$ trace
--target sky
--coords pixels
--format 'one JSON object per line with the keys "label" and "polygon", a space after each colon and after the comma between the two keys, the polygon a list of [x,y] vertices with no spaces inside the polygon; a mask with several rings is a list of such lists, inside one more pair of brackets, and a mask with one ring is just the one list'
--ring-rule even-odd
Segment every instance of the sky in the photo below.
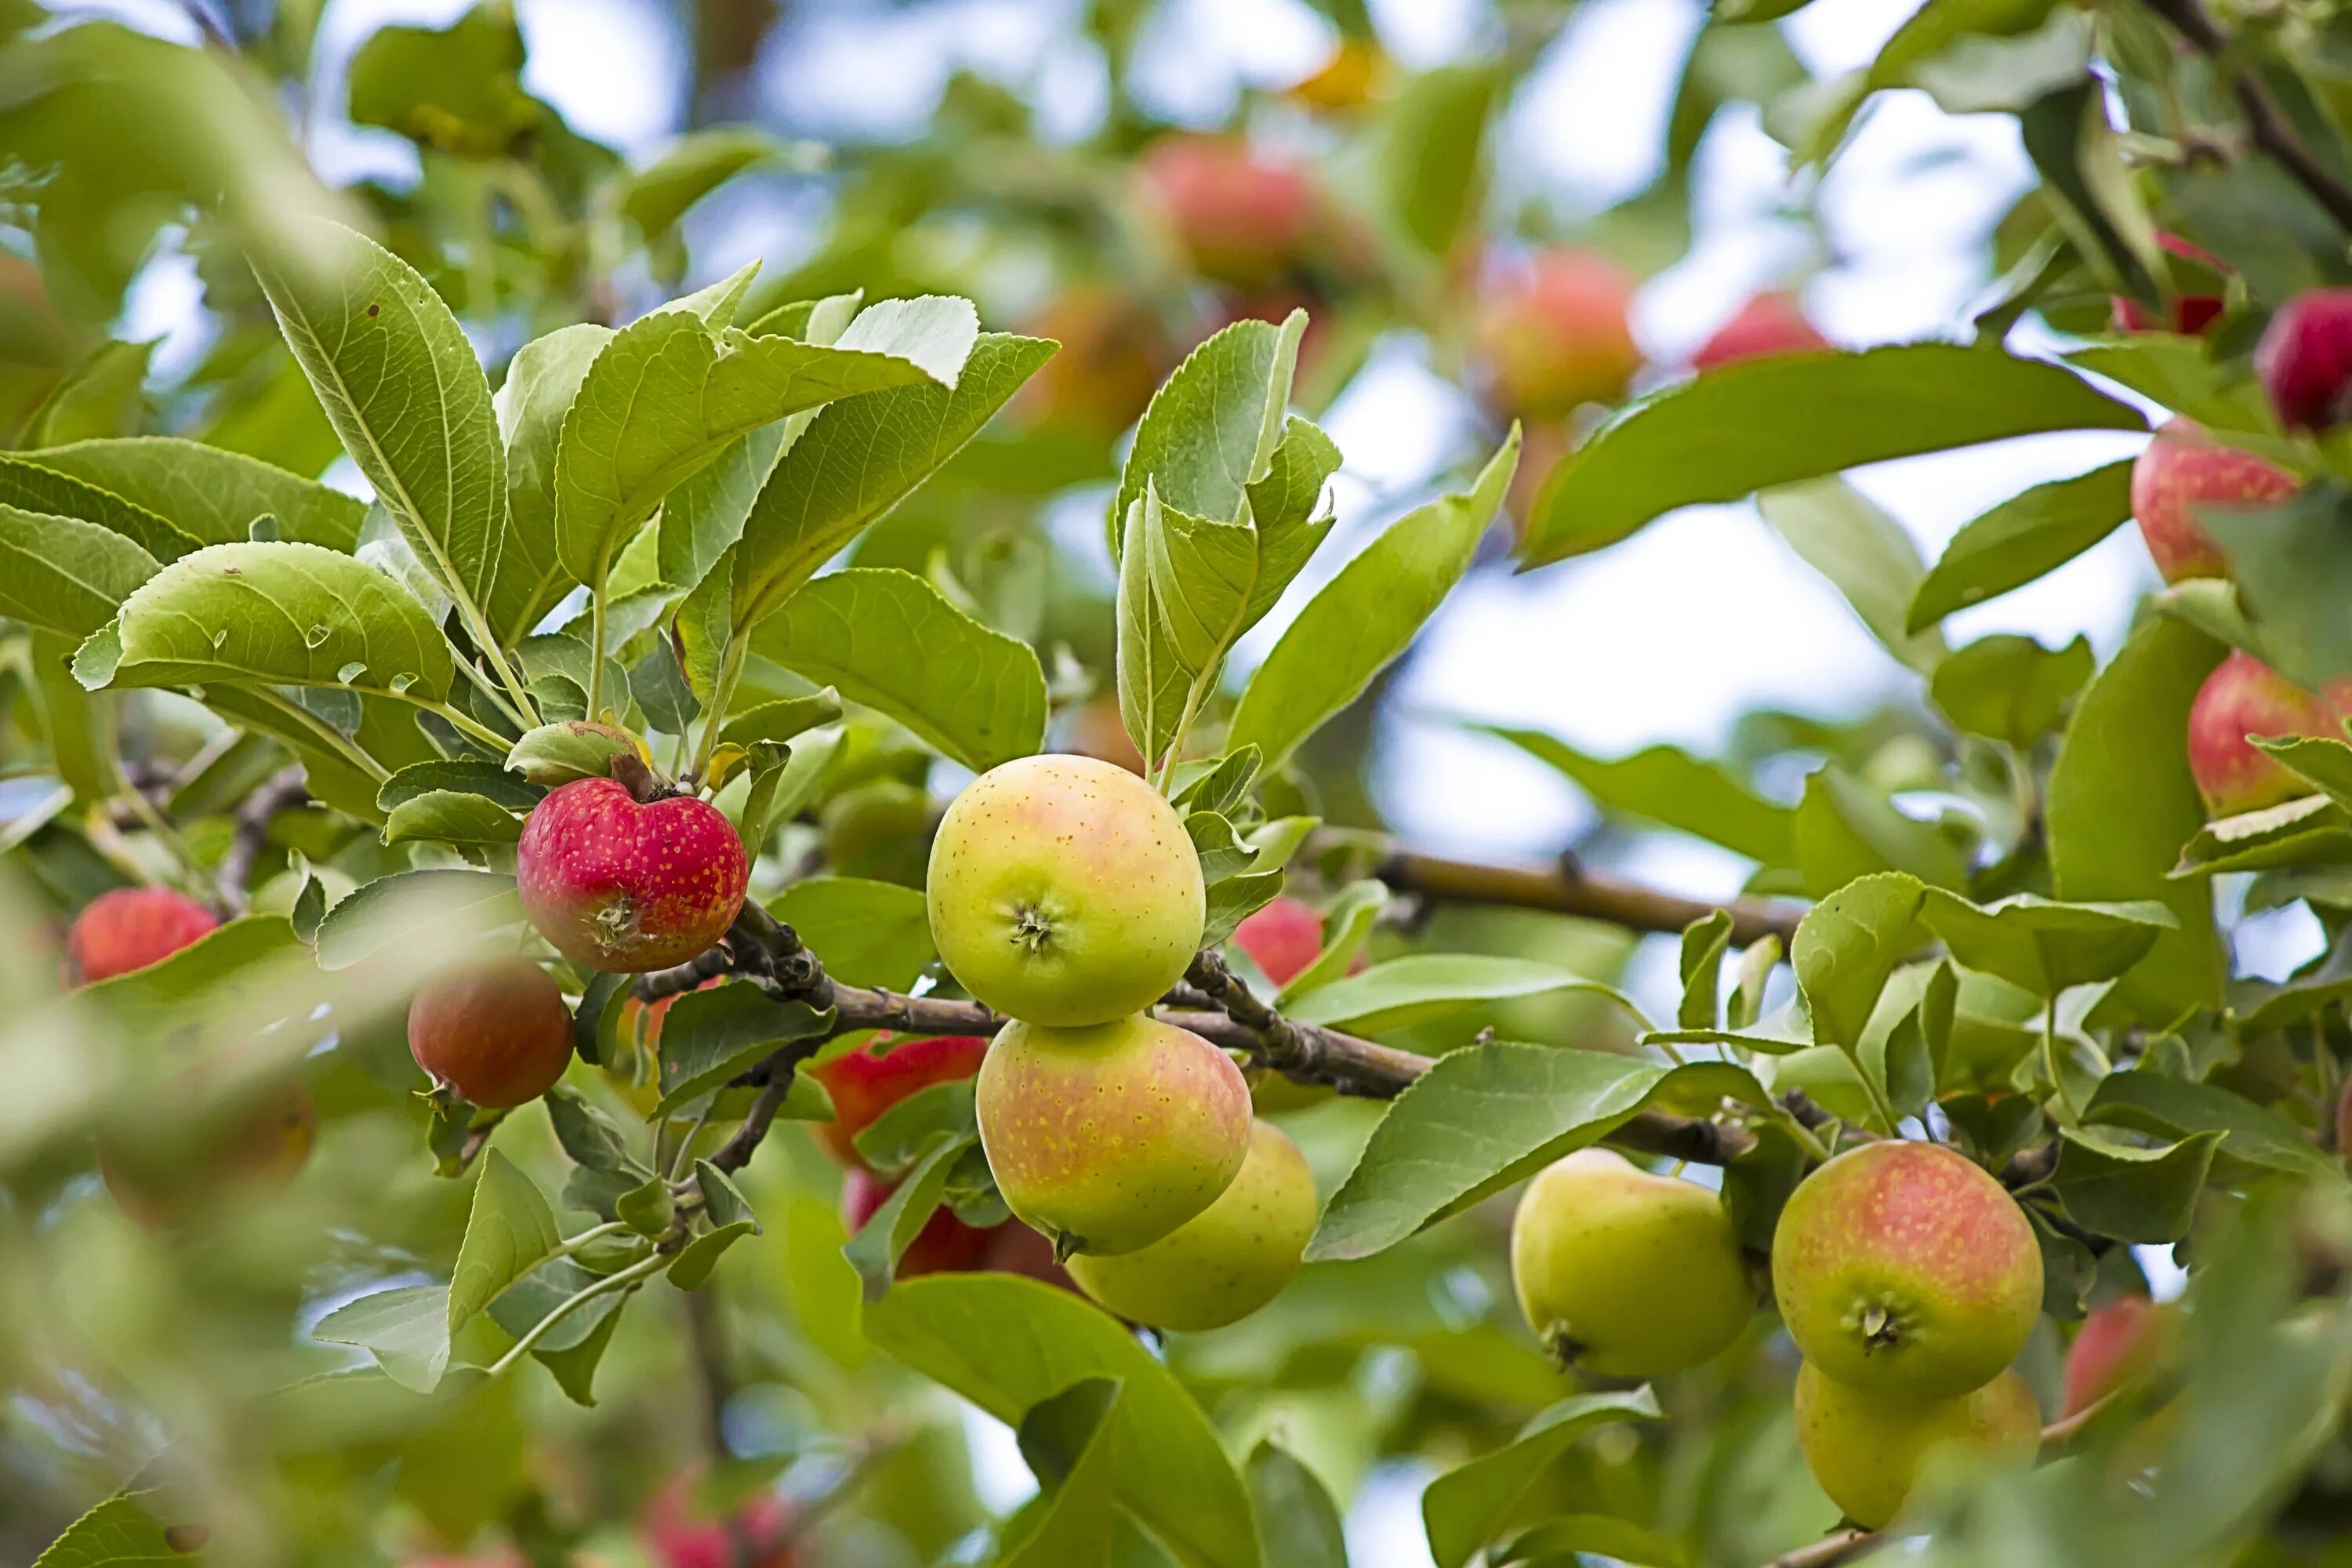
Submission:
{"label": "sky", "polygon": [[[1591,808],[1558,775],[1507,746],[1462,733],[1458,717],[1541,728],[1606,756],[1664,741],[1711,752],[1743,710],[1767,704],[1832,716],[1917,690],[1830,588],[1768,531],[1750,504],[1685,510],[1610,551],[1521,575],[1482,568],[1440,610],[1412,656],[1376,767],[1377,795],[1400,832],[1442,852],[1549,857],[1591,823]],[[2032,178],[2011,119],[1950,115],[1908,92],[1879,96],[1817,195],[1829,252],[1804,288],[1805,307],[1832,339],[1853,346],[1958,335],[1986,285],[1985,236]],[[1049,135],[1082,136],[1104,111],[1102,63],[1076,28],[1081,0],[955,0],[919,6],[803,0],[781,26],[761,68],[766,98],[799,134],[887,139],[919,126],[952,70],[968,67],[1032,90]],[[1517,97],[1502,127],[1511,193],[1544,195],[1569,212],[1598,212],[1650,183],[1675,71],[1703,14],[1700,0],[1588,0]],[[1642,289],[1634,326],[1653,357],[1674,363],[1756,289],[1775,285],[1812,258],[1810,233],[1783,216],[1791,195],[1785,158],[1748,112],[1717,116],[1697,160],[1692,252]],[[1317,567],[1239,651],[1242,663],[1260,658],[1307,594],[1409,499],[1463,464],[1477,437],[1473,412],[1408,337],[1386,341],[1325,422],[1348,460],[1335,487],[1341,528]],[[584,132],[646,159],[681,124],[681,47],[659,0],[518,0],[531,58],[526,82]],[[1307,74],[1331,45],[1329,27],[1297,0],[1178,0],[1160,12],[1135,79],[1153,108],[1181,123],[1219,122],[1244,85],[1278,87]],[[2065,434],[1880,465],[1850,476],[1933,559],[1963,521],[2019,489],[2132,455],[2140,437]],[[2085,634],[2104,658],[2118,646],[2135,601],[2158,582],[2133,530],[2126,529],[2037,584],[1951,618],[1955,644],[1991,631],[2026,632],[2052,647]],[[1815,0],[1781,26],[1816,76],[1864,65],[1915,6],[1906,0]],[[1371,7],[1391,52],[1415,68],[1477,51],[1492,24],[1482,0],[1376,0]],[[1369,1489],[1350,1521],[1351,1549],[1366,1568],[1417,1568],[1427,1562],[1415,1508],[1419,1479],[1399,1474]],[[321,32],[317,101],[340,102],[341,62],[383,21],[446,23],[465,0],[330,0]],[[1710,847],[1657,836],[1635,846],[1630,869],[1678,890],[1710,899],[1737,891],[1743,864]],[[310,152],[332,179],[414,168],[404,142],[320,117]],[[2240,938],[2249,968],[2280,974],[2317,949],[2316,924],[2298,910],[2264,918]],[[194,279],[165,262],[134,297],[127,324],[142,335],[186,325]],[[985,1489],[997,1503],[1018,1500],[1030,1482],[1001,1426],[974,1415]],[[1670,990],[1672,955],[1643,950],[1635,992]],[[184,23],[164,0],[110,5],[167,32]],[[1098,539],[1099,498],[1076,498],[1071,537]],[[773,219],[741,243],[791,245],[791,224]]]}

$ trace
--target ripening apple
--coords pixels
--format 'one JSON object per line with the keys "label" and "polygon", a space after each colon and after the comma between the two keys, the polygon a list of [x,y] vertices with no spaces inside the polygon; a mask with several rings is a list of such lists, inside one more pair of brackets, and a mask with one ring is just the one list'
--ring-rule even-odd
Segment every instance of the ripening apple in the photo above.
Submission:
{"label": "ripening apple", "polygon": [[1821,350],[1832,346],[1806,316],[1795,294],[1774,289],[1752,296],[1690,356],[1693,368],[1702,372],[1743,360]]}
{"label": "ripening apple", "polygon": [[2145,1381],[2158,1368],[2168,1327],[2165,1310],[2145,1295],[2127,1295],[2091,1311],[2078,1329],[2068,1351],[2064,1369],[2064,1398],[2060,1418],[2074,1415],[2113,1394]]}
{"label": "ripening apple", "polygon": [[2254,351],[2254,368],[2280,423],[2290,431],[2323,432],[2342,424],[2352,411],[2347,385],[2352,383],[2352,288],[2323,288],[2294,295],[2273,316]]}
{"label": "ripening apple", "polygon": [[1252,1121],[1248,1091],[1238,1069],[1224,1053],[1187,1030],[1139,1015],[1107,1024],[1059,1029],[1014,1021],[1003,1027],[983,1060],[975,1090],[979,1131],[1003,1198],[1017,1216],[1055,1240],[1060,1255],[1127,1253],[1147,1247],[1208,1208],[1233,1181],[1249,1152]]}
{"label": "ripening apple", "polygon": [[1002,1014],[1035,1024],[1068,1027],[1113,1023],[1154,1003],[1183,974],[1200,942],[1205,913],[1205,892],[1199,858],[1177,812],[1139,777],[1105,762],[1068,755],[1036,755],[1004,763],[976,779],[950,804],[934,837],[926,882],[929,921],[937,950],[954,977],[978,999]]}
{"label": "ripening apple", "polygon": [[2200,577],[2228,577],[2227,557],[2197,518],[2199,507],[2252,508],[2284,500],[2297,492],[2302,483],[2294,474],[2251,453],[2216,442],[2193,421],[2177,417],[2165,423],[2134,462],[2130,486],[2131,510],[2154,563],[2167,584]]}
{"label": "ripening apple", "polygon": [[1584,404],[1614,402],[1622,396],[1643,358],[1633,337],[1628,313],[1635,288],[1632,276],[1603,253],[1574,247],[1558,247],[1539,253],[1522,265],[1492,267],[1482,287],[1473,325],[1474,342],[1494,402],[1505,413],[1530,420],[1560,420]]}
{"label": "ripening apple", "polygon": [[969,1079],[978,1072],[989,1042],[984,1037],[971,1036],[895,1038],[886,1030],[855,1049],[804,1069],[829,1092],[835,1110],[834,1121],[810,1123],[820,1142],[843,1165],[870,1169],[855,1146],[855,1138],[896,1104],[921,1089],[939,1084]]}
{"label": "ripening apple", "polygon": [[[929,1274],[967,1272],[985,1268],[996,1231],[1003,1226],[979,1228],[966,1224],[945,1204],[936,1208],[900,1258],[895,1273],[898,1279],[910,1279]],[[841,1195],[841,1216],[845,1231],[855,1236],[894,1193],[897,1184],[858,1165],[845,1172]]]}
{"label": "ripening apple", "polygon": [[1798,1436],[1807,1465],[1824,1492],[1857,1526],[1882,1530],[1895,1518],[1932,1458],[1973,1455],[1989,1461],[2021,1461],[2037,1451],[2041,1419],[2032,1391],[2018,1373],[2005,1370],[1979,1387],[1945,1398],[1921,1399],[1865,1392],[1836,1382],[1808,1361],[1799,1371],[1795,1396]]}
{"label": "ripening apple", "polygon": [[1685,1370],[1713,1359],[1735,1342],[1753,1315],[1758,1299],[1728,1215],[1717,1194],[1696,1184],[1644,1172],[1614,1152],[1588,1147],[1555,1162],[1528,1183],[1515,1214],[1510,1241],[1516,1292],[1530,1326],[1557,1359],[1608,1376],[1646,1377]]}
{"label": "ripening apple", "polygon": [[562,784],[534,805],[517,845],[518,889],[524,911],[540,932],[563,955],[593,970],[637,973],[685,963],[711,946],[730,926],[740,908],[748,886],[748,861],[733,825],[709,803],[692,796],[669,796],[641,803],[615,778],[587,778]]}
{"label": "ripening apple", "polygon": [[209,910],[182,893],[160,887],[115,889],[97,897],[78,914],[68,935],[68,955],[72,975],[78,983],[92,984],[152,964],[190,945],[217,927],[218,920]]}
{"label": "ripening apple", "polygon": [[413,1058],[431,1078],[473,1105],[508,1110],[538,1099],[563,1075],[572,1057],[573,1021],[556,982],[541,966],[516,953],[490,956],[425,982],[413,999],[407,1019],[407,1036]]}
{"label": "ripening apple", "polygon": [[1781,1213],[1772,1243],[1772,1282],[1785,1324],[1807,1359],[1841,1382],[1869,1392],[1917,1399],[1948,1397],[1982,1385],[2009,1364],[2022,1347],[2040,1312],[2044,1283],[2040,1248],[2025,1215],[1999,1182],[1964,1156],[1940,1144],[1892,1140],[1864,1144],[1839,1155],[1799,1184]]}
{"label": "ripening apple", "polygon": [[1147,213],[1160,220],[1201,275],[1240,287],[1263,283],[1303,258],[1322,214],[1319,194],[1305,165],[1258,150],[1242,138],[1180,133],[1164,136],[1145,149],[1136,163],[1139,199]]}
{"label": "ripening apple", "polygon": [[1087,1294],[1121,1318],[1162,1330],[1197,1332],[1230,1325],[1260,1309],[1278,1295],[1297,1271],[1319,1215],[1314,1179],[1304,1157],[1290,1139],[1268,1122],[1254,1122],[1246,1158],[1229,1185],[1207,1208],[1159,1240],[1133,1252],[1107,1257],[1074,1256],[1067,1269]]}
{"label": "ripening apple", "polygon": [[2242,650],[2233,650],[2206,679],[2192,701],[2187,721],[2187,752],[2191,773],[2212,817],[2224,817],[2259,809],[2316,792],[2314,785],[2250,742],[2250,736],[2343,736],[2343,720],[2352,710],[2352,679],[2336,680],[2318,694],[2301,687]]}

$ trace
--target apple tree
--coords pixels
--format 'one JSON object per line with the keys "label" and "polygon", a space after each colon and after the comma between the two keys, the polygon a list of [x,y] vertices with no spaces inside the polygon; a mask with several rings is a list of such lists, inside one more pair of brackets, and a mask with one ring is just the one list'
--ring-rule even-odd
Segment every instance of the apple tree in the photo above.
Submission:
{"label": "apple tree", "polygon": [[[575,129],[546,96],[509,6],[375,27],[330,72],[320,5],[204,1],[133,23],[0,5],[0,1557],[58,1568],[119,1563],[1297,1568],[2328,1563],[2352,1527],[2352,39],[2331,7],[1926,0],[1853,71],[1808,69],[1806,0],[1725,0],[1692,25],[1648,187],[1596,215],[1528,200],[1512,114],[1582,25],[1566,5],[1499,4],[1459,58],[1411,68],[1361,4],[1320,4],[1320,67],[1180,130],[1138,76],[1182,7],[1103,3],[1055,21],[1101,69],[1108,105],[1075,137],[1022,85],[964,72],[904,140],[793,138],[761,123],[756,83],[793,26],[735,0],[674,8],[691,45],[686,132],[633,158]],[[1394,829],[1370,779],[1423,636],[1471,581],[1561,572],[1699,506],[1717,528],[1767,528],[1844,598],[1899,695],[1866,713],[1750,713],[1717,747],[1599,755],[1537,729],[1462,726],[1589,799],[1601,826],[1547,862],[1461,859]],[[1790,278],[1672,355],[1635,319],[1645,281],[1689,255],[1715,128],[1759,124],[1784,162],[1790,221],[1828,243],[1821,199],[1894,103],[1997,124],[2033,174],[1985,242],[1974,310],[1915,342],[1832,342]],[[1927,552],[1851,471],[2058,432],[2095,432],[2125,455],[2009,494]],[[1402,340],[1473,410],[1442,474],[1403,495],[1351,487],[1337,405]],[[1971,610],[2064,569],[2134,521],[2147,588],[2114,647],[1968,631]],[[1740,868],[1714,900],[1633,876],[1633,847],[1681,840]],[[192,284],[200,353],[134,338],[129,305],[168,277]],[[399,148],[406,178],[321,174],[321,122]],[[788,211],[796,242],[747,245],[720,218]],[[1465,781],[1440,767],[1412,779],[1424,818]],[[1521,677],[1605,683],[1526,646]]]}

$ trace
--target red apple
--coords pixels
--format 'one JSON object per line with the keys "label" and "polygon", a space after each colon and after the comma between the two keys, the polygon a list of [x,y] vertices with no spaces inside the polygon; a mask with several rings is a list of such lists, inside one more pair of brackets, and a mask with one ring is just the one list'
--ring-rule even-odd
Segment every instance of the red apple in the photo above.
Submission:
{"label": "red apple", "polygon": [[2163,1309],[2146,1296],[2126,1296],[2093,1311],[2084,1320],[2069,1348],[2064,1369],[2064,1400],[2060,1418],[2074,1415],[2124,1388],[2140,1382],[2155,1370],[2160,1359],[2165,1328]]}
{"label": "red apple", "polygon": [[855,1138],[886,1111],[917,1091],[941,1083],[971,1079],[978,1072],[989,1041],[978,1036],[916,1037],[896,1040],[885,1031],[865,1045],[808,1069],[832,1098],[836,1120],[812,1125],[820,1141],[843,1165],[864,1169],[866,1164],[855,1147]]}
{"label": "red apple", "polygon": [[2251,453],[2218,443],[2191,420],[2177,417],[2165,423],[2134,462],[2130,489],[2132,512],[2160,574],[2168,584],[2200,577],[2228,577],[2226,556],[2200,522],[2196,512],[2201,506],[2250,507],[2283,500],[2302,488],[2296,476]]}
{"label": "red apple", "polygon": [[2347,386],[2352,380],[2352,287],[2311,289],[2293,297],[2273,318],[2255,349],[2254,367],[2281,424],[2290,430],[2324,431],[2344,422],[2347,413]]}
{"label": "red apple", "polygon": [[[966,1224],[944,1204],[935,1210],[901,1258],[896,1274],[902,1279],[937,1273],[968,1272],[984,1268],[998,1226],[982,1229]],[[845,1173],[841,1199],[843,1226],[852,1236],[860,1230],[894,1192],[897,1184],[855,1165]]]}
{"label": "red apple", "polygon": [[2252,811],[2315,792],[2315,787],[2251,744],[2248,736],[2343,736],[2342,721],[2352,709],[2352,679],[2334,680],[2324,693],[2310,692],[2242,650],[2236,650],[2211,672],[2196,695],[2188,717],[2187,743],[2190,771],[2212,816],[2221,817]]}
{"label": "red apple", "polygon": [[1312,177],[1303,165],[1260,152],[1240,138],[1181,134],[1162,138],[1145,150],[1137,165],[1140,198],[1148,210],[1162,219],[1200,274],[1236,285],[1262,284],[1301,258],[1318,217],[1320,201]]}
{"label": "red apple", "polygon": [[742,905],[749,878],[744,846],[727,818],[709,803],[691,796],[669,796],[641,803],[616,779],[590,778],[563,784],[539,802],[526,822],[517,851],[519,890],[524,911],[544,937],[568,958],[596,970],[635,973],[685,963],[709,948],[726,931]]}
{"label": "red apple", "polygon": [[1805,316],[1795,294],[1784,291],[1767,291],[1753,296],[1690,356],[1693,368],[1702,372],[1740,360],[1820,350],[1832,346]]}
{"label": "red apple", "polygon": [[558,985],[543,968],[516,953],[494,956],[432,980],[419,989],[408,1012],[407,1035],[414,1059],[429,1076],[474,1105],[495,1110],[511,1110],[539,1098],[562,1076],[572,1057],[572,1020]]}
{"label": "red apple", "polygon": [[94,983],[152,964],[196,942],[219,925],[215,914],[182,893],[161,888],[124,888],[103,893],[82,910],[72,924],[67,942],[72,975],[80,983]]}
{"label": "red apple", "polygon": [[694,1478],[681,1475],[662,1489],[648,1503],[642,1523],[642,1534],[653,1568],[794,1568],[793,1510],[786,1500],[770,1492],[745,1499],[725,1520],[708,1520],[696,1506]]}
{"label": "red apple", "polygon": [[1242,920],[1232,938],[1276,986],[1283,985],[1307,968],[1320,951],[1323,940],[1323,920],[1319,913],[1304,901],[1285,894]]}
{"label": "red apple", "polygon": [[1494,400],[1504,412],[1530,419],[1560,419],[1586,403],[1614,401],[1622,396],[1643,358],[1632,335],[1627,313],[1636,287],[1632,277],[1612,259],[1594,250],[1561,246],[1540,253],[1524,264],[1490,267],[1475,314],[1473,336]]}
{"label": "red apple", "polygon": [[[2222,295],[2199,292],[2173,295],[2162,318],[2137,300],[2118,295],[2113,299],[2113,321],[2118,331],[2169,331],[2185,335],[2201,335],[2225,312],[2227,301]],[[2158,234],[2158,242],[2165,250],[2195,265],[2198,268],[2219,275],[2226,270],[2223,263],[2208,252],[2174,234]]]}

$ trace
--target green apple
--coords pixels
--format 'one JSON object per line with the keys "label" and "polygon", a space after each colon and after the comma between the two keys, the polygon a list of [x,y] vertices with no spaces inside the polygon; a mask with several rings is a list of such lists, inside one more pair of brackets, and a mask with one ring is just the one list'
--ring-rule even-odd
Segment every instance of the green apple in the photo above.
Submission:
{"label": "green apple", "polygon": [[1512,1269],[1518,1300],[1531,1327],[1559,1359],[1606,1375],[1647,1376],[1685,1370],[1714,1358],[1736,1341],[1754,1312],[1757,1297],[1727,1215],[1717,1194],[1693,1183],[1646,1173],[1613,1152],[1586,1148],[1552,1163],[1529,1183],[1515,1213],[1511,1239]]}
{"label": "green apple", "polygon": [[973,996],[1006,1016],[1058,1028],[1113,1023],[1157,1001],[1185,973],[1202,935],[1206,896],[1198,856],[1177,812],[1142,780],[1113,764],[1077,755],[1037,755],[1003,764],[975,779],[949,806],[932,844],[926,894],[934,942],[949,970]]}
{"label": "green apple", "polygon": [[1015,1021],[1003,1026],[982,1060],[975,1091],[982,1142],[1001,1192],[1014,1215],[1054,1239],[1059,1255],[1129,1253],[1157,1242],[1211,1206],[1243,1167],[1251,1142],[1252,1117],[1247,1086],[1231,1058],[1194,1033],[1136,1015],[1110,1023],[1060,1029]]}
{"label": "green apple", "polygon": [[2021,1350],[2039,1314],[2044,1284],[2040,1247],[2024,1213],[1996,1180],[1965,1157],[1939,1144],[1890,1140],[1864,1144],[1835,1157],[1799,1185],[1783,1209],[1771,1247],[1773,1283],[1782,1317],[1801,1352],[1825,1373],[1859,1389],[1917,1398],[1949,1397],[1980,1386],[2007,1366]]}
{"label": "green apple", "polygon": [[1295,1275],[1319,1214],[1315,1184],[1304,1157],[1289,1137],[1261,1120],[1253,1128],[1247,1154],[1238,1174],[1209,1207],[1158,1241],[1131,1253],[1108,1257],[1079,1256],[1069,1258],[1068,1270],[1088,1295],[1113,1312],[1136,1322],[1164,1330],[1199,1332],[1235,1322],[1270,1302]]}
{"label": "green apple", "polygon": [[1896,1517],[1932,1456],[1971,1454],[1989,1459],[2022,1459],[2036,1452],[2041,1418],[2032,1391],[2016,1371],[2005,1371],[1982,1386],[1955,1396],[1924,1400],[1864,1392],[1838,1382],[1808,1362],[1800,1371],[1794,1394],[1800,1447],[1820,1487],[1853,1522],[1869,1530],[1882,1529]]}

